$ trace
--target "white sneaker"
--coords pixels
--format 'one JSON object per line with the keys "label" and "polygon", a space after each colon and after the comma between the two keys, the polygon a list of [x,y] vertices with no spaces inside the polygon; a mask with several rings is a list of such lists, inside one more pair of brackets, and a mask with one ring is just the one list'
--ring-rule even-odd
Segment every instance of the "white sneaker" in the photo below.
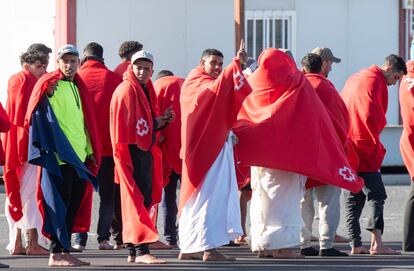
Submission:
{"label": "white sneaker", "polygon": [[114,245],[110,243],[106,240],[105,240],[101,242],[100,242],[98,247],[100,251],[101,250],[112,250],[114,249]]}
{"label": "white sneaker", "polygon": [[76,244],[71,247],[71,252],[82,252],[85,248],[86,247],[78,244]]}
{"label": "white sneaker", "polygon": [[113,248],[115,250],[119,250],[124,248],[124,244],[115,244]]}

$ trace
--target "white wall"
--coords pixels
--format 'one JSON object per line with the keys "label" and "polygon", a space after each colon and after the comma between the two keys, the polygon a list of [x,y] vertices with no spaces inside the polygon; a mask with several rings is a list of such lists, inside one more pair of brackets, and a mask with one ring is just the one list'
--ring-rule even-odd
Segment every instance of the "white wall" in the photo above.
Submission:
{"label": "white wall", "polygon": [[[0,46],[2,57],[0,68],[0,100],[4,107],[7,97],[7,82],[10,76],[20,71],[21,69],[19,55],[25,51],[30,44],[35,43],[43,43],[54,50],[54,32],[55,0],[16,0],[8,1],[2,0],[0,3],[0,35],[2,39]],[[54,64],[51,60],[48,70],[53,70]]]}
{"label": "white wall", "polygon": [[245,0],[245,9],[248,10],[267,10],[265,9],[274,10],[294,10],[295,8],[295,0],[276,0],[278,1],[272,0]]}
{"label": "white wall", "polygon": [[[297,53],[298,61],[307,52],[318,46],[330,47],[335,55],[341,58],[342,62],[334,65],[330,77],[338,90],[342,89],[347,78],[353,73],[372,64],[381,65],[385,57],[392,53],[398,54],[398,14],[399,10],[398,1],[382,0],[296,0],[297,36]],[[388,124],[398,124],[398,116],[399,112],[397,87],[389,87],[389,109],[387,115]]]}
{"label": "white wall", "polygon": [[104,48],[104,57],[108,68],[114,68],[120,61],[117,51],[121,43],[127,40],[136,40],[143,44],[145,49],[153,53],[155,60],[154,69],[155,73],[162,69],[170,69],[178,76],[186,76],[190,70],[198,64],[201,53],[205,49],[214,47],[222,51],[225,56],[225,62],[229,63],[235,51],[234,40],[235,34],[233,16],[233,0],[177,0],[173,1],[163,0],[154,0],[150,1],[142,0],[84,0],[78,1],[77,10],[77,43],[81,51],[88,42],[95,41],[101,44]]}

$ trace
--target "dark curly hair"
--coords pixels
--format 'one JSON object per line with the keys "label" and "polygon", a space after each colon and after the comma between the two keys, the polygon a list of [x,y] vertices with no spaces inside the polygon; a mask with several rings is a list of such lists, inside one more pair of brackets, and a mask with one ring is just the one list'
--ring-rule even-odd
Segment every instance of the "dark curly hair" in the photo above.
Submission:
{"label": "dark curly hair", "polygon": [[22,66],[25,63],[32,64],[36,62],[38,60],[43,64],[47,64],[48,62],[47,55],[46,55],[39,51],[29,51],[20,55],[20,62]]}
{"label": "dark curly hair", "polygon": [[45,44],[41,43],[33,43],[35,44],[31,44],[27,49],[27,51],[28,53],[33,52],[39,52],[43,53],[47,55],[52,52],[51,48],[47,47]]}
{"label": "dark curly hair", "polygon": [[125,58],[128,60],[130,60],[133,54],[143,49],[143,45],[137,41],[126,41],[120,46],[119,51],[119,55],[121,58]]}

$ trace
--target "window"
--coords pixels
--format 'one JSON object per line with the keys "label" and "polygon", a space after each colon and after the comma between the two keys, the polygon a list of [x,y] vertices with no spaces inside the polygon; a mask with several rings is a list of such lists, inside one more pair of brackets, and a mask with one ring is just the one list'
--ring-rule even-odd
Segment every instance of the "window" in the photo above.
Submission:
{"label": "window", "polygon": [[410,50],[412,39],[412,38],[414,35],[414,10],[412,9],[405,9],[405,17],[406,23],[405,28],[405,38],[406,42],[405,43],[405,56],[401,56],[404,57],[406,58],[404,59],[410,59]]}
{"label": "window", "polygon": [[294,37],[295,31],[295,11],[262,11],[258,10],[256,11],[245,11],[245,27],[246,47],[248,55],[256,59],[257,59],[263,50],[270,47],[281,48],[285,48],[291,50],[294,56],[295,46],[295,41]]}

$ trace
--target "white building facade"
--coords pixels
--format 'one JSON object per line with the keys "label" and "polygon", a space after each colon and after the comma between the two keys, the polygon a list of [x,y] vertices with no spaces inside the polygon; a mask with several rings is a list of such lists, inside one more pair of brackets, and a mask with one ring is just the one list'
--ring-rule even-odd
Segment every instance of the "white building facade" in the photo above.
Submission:
{"label": "white building facade", "polygon": [[[0,21],[4,27],[0,27],[0,33],[4,40],[0,45],[5,56],[0,66],[0,101],[5,102],[8,77],[20,70],[19,55],[32,43],[43,42],[54,50],[64,43],[75,43],[81,51],[88,42],[94,41],[100,43],[104,48],[104,56],[107,67],[114,68],[120,61],[117,51],[121,43],[127,40],[136,40],[144,44],[144,48],[152,52],[155,58],[155,72],[162,69],[172,70],[177,75],[185,77],[191,69],[197,65],[202,51],[206,48],[217,48],[225,54],[225,62],[229,63],[236,50],[236,35],[243,36],[246,42],[248,53],[256,58],[265,47],[282,47],[291,49],[298,65],[302,56],[316,47],[329,47],[337,57],[342,59],[341,63],[334,64],[330,77],[337,89],[341,90],[347,78],[353,73],[372,64],[381,65],[386,55],[393,53],[407,57],[412,28],[412,11],[404,9],[409,1],[399,0],[210,0],[38,0],[1,0],[0,5]],[[385,130],[382,137],[388,151],[384,162],[385,166],[398,166],[403,165],[399,150],[399,138],[401,131],[397,87],[389,87],[388,126]],[[242,27],[235,26],[235,13],[242,14]],[[55,67],[52,60],[49,71]]]}

